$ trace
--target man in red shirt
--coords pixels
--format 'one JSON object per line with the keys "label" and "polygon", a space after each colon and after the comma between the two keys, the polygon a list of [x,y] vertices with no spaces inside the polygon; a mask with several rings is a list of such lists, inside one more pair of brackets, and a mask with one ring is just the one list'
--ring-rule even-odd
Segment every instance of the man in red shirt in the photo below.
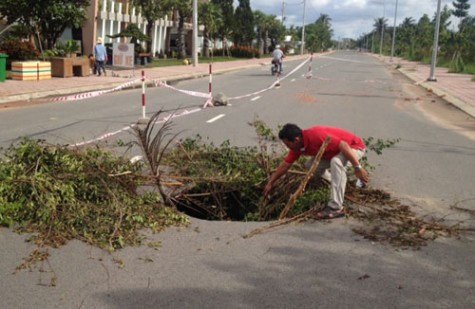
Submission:
{"label": "man in red shirt", "polygon": [[363,140],[359,137],[349,132],[342,129],[333,127],[317,126],[304,130],[300,129],[296,124],[286,124],[279,133],[279,138],[289,149],[289,153],[271,177],[265,189],[264,194],[268,195],[276,181],[289,170],[292,165],[301,155],[313,156],[307,163],[307,167],[311,166],[320,148],[328,135],[332,139],[323,154],[322,159],[317,169],[316,174],[327,180],[331,183],[331,193],[330,200],[327,205],[317,216],[322,219],[330,219],[344,216],[343,204],[347,178],[346,171],[350,164],[353,166],[356,177],[364,183],[369,182],[369,177],[367,171],[362,168],[359,161],[365,155],[365,146]]}

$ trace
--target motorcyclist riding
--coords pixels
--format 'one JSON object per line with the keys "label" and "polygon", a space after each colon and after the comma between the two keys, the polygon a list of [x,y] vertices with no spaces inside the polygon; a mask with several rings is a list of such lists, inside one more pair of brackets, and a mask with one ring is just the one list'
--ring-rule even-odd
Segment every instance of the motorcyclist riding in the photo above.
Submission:
{"label": "motorcyclist riding", "polygon": [[279,74],[282,73],[282,67],[283,59],[285,56],[281,49],[280,50],[280,45],[276,45],[275,49],[273,50],[272,57],[273,57],[272,64],[277,63],[279,68],[278,72]]}

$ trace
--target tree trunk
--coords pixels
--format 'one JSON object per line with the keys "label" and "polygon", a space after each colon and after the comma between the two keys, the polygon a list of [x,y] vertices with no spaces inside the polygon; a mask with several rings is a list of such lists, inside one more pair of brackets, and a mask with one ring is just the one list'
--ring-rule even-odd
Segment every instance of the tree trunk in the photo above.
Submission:
{"label": "tree trunk", "polygon": [[[149,21],[147,24],[146,29],[146,35],[150,38],[152,38],[152,34],[154,23]],[[150,40],[151,41],[146,41],[146,52],[148,53],[152,53],[152,41]],[[156,55],[151,55],[153,56],[149,57],[148,62],[151,62],[152,59],[151,58]]]}
{"label": "tree trunk", "polygon": [[266,55],[269,51],[268,40],[268,30],[265,31],[264,47],[264,52]]}
{"label": "tree trunk", "polygon": [[206,26],[203,32],[203,56],[207,58],[209,58],[209,34],[207,29]]}
{"label": "tree trunk", "polygon": [[184,20],[183,14],[180,14],[179,21],[178,33],[179,32],[177,43],[177,47],[178,51],[177,56],[178,59],[184,59],[186,58],[185,41],[185,37],[184,24],[185,18]]}

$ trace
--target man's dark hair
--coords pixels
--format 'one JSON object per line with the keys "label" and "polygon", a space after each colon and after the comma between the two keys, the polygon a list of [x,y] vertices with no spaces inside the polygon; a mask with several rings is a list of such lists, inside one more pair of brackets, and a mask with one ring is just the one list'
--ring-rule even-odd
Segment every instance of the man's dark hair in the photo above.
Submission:
{"label": "man's dark hair", "polygon": [[289,123],[286,123],[279,132],[279,139],[284,140],[284,139],[292,142],[294,141],[296,137],[302,137],[302,131],[297,125]]}

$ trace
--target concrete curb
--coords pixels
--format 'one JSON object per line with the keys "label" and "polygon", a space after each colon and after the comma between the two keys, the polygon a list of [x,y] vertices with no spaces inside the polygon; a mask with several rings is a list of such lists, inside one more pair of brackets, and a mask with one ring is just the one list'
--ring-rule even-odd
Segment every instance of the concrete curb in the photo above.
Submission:
{"label": "concrete curb", "polygon": [[448,103],[451,104],[469,115],[475,119],[475,107],[472,106],[461,100],[455,96],[437,87],[435,83],[426,79],[420,79],[420,77],[415,75],[416,74],[411,74],[410,69],[402,69],[403,68],[396,70],[407,77],[411,80],[415,82],[415,85],[421,86],[423,88],[433,93]]}

